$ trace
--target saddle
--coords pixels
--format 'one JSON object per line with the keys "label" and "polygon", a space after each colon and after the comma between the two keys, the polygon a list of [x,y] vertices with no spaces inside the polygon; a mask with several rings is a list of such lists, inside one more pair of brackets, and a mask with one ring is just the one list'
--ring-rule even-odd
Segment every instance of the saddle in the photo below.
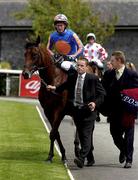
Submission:
{"label": "saddle", "polygon": [[71,57],[66,55],[62,55],[57,53],[55,53],[53,57],[53,59],[55,63],[56,64],[60,64],[64,61],[76,62],[76,60],[75,59]]}
{"label": "saddle", "polygon": [[[72,57],[65,55],[63,55],[55,53],[53,57],[54,62],[56,66],[64,71],[69,75],[74,73],[75,71],[76,73],[76,59],[73,59]],[[69,70],[67,71],[66,71],[62,68],[61,67],[62,62],[65,62],[63,61],[68,61],[72,62],[72,64]]]}

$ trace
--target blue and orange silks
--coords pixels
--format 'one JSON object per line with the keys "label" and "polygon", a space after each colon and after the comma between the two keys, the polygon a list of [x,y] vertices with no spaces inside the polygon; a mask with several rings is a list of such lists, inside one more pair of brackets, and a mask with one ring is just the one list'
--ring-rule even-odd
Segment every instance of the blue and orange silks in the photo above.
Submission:
{"label": "blue and orange silks", "polygon": [[51,51],[54,47],[55,49],[59,54],[66,55],[75,55],[75,59],[76,58],[82,55],[83,53],[83,49],[84,51],[83,45],[81,41],[77,35],[77,34],[73,32],[73,31],[69,29],[64,29],[66,30],[62,33],[54,32],[50,35],[48,45],[48,46]]}

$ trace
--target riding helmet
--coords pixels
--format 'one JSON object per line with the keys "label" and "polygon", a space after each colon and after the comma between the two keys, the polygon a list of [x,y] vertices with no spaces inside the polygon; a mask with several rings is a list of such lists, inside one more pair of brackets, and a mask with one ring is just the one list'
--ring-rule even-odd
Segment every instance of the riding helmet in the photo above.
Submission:
{"label": "riding helmet", "polygon": [[93,37],[96,42],[96,37],[94,33],[89,33],[89,35],[88,33],[86,37],[88,41],[88,38]]}
{"label": "riding helmet", "polygon": [[59,22],[63,22],[67,27],[68,23],[68,18],[63,14],[59,14],[55,16],[54,19],[54,25],[55,25]]}

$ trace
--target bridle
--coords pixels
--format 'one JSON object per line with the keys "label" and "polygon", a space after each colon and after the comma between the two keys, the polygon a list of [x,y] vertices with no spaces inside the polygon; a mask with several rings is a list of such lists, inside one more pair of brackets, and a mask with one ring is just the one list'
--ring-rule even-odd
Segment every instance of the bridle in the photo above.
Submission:
{"label": "bridle", "polygon": [[35,47],[39,50],[36,52],[37,53],[33,55],[32,60],[33,63],[29,65],[24,65],[24,68],[30,68],[36,70],[34,71],[46,68],[45,66],[39,66],[35,64],[39,62],[41,62],[38,64],[43,64],[42,55],[42,54],[39,47],[35,46],[30,46],[32,47],[28,47],[27,49],[31,49]]}
{"label": "bridle", "polygon": [[[34,74],[35,71],[48,68],[50,65],[50,64],[46,66],[39,66],[35,64],[37,62],[40,60],[42,62],[39,64],[43,64],[42,55],[42,54],[39,47],[38,47],[34,45],[35,46],[31,46],[26,49],[31,49],[35,47],[38,48],[38,52],[37,53],[39,54],[35,54],[35,57],[32,57],[32,61],[35,62],[33,64],[29,65],[24,65],[24,68],[31,68]],[[57,65],[59,63],[63,62],[65,58],[63,55],[59,55],[55,54],[57,55],[51,56],[51,60],[53,64]]]}
{"label": "bridle", "polygon": [[26,78],[26,79],[31,77],[34,72],[37,71],[48,68],[45,66],[44,65],[42,58],[42,54],[40,48],[37,46],[33,45],[31,46],[26,48],[26,49],[30,49],[30,50],[36,47],[38,51],[33,55],[32,56],[32,63],[30,64],[25,64],[24,67],[25,71],[24,69],[23,74],[24,78]]}

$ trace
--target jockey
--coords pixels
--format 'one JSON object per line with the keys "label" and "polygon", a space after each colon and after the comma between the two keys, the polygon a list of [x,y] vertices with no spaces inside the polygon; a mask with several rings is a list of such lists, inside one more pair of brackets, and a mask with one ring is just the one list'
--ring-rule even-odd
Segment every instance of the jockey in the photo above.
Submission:
{"label": "jockey", "polygon": [[77,35],[76,33],[69,29],[67,29],[68,24],[68,20],[66,16],[63,14],[59,14],[55,16],[54,21],[54,26],[56,30],[56,31],[51,34],[48,41],[47,48],[50,54],[54,57],[54,52],[51,50],[55,49],[55,50],[58,54],[63,55],[67,57],[69,57],[63,61],[62,61],[60,65],[62,69],[63,69],[66,71],[73,69],[74,69],[75,65],[75,63],[74,63],[76,59],[77,58],[81,55],[83,55],[83,49],[84,51],[83,45],[81,41]]}
{"label": "jockey", "polygon": [[91,62],[95,63],[98,67],[98,68],[103,69],[103,62],[108,56],[107,52],[106,51],[100,44],[96,43],[96,37],[94,33],[89,33],[87,36],[87,42],[88,42],[84,47],[84,57],[88,59],[89,62]]}

